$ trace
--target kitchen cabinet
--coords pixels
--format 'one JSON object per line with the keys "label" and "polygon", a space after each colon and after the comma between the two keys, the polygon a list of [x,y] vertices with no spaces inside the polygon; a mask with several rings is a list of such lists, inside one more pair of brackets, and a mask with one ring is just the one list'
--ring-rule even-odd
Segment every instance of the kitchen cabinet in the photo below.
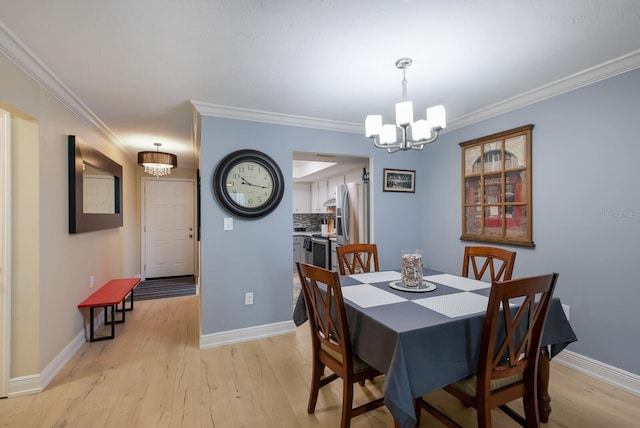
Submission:
{"label": "kitchen cabinet", "polygon": [[311,213],[311,183],[301,183],[293,182],[293,213],[299,214],[300,213]]}
{"label": "kitchen cabinet", "polygon": [[336,196],[336,188],[337,186],[345,183],[345,176],[341,174],[342,175],[333,176],[328,179],[328,192],[327,197],[328,199],[335,198]]}
{"label": "kitchen cabinet", "polygon": [[328,200],[327,193],[327,180],[322,180],[311,183],[311,213],[324,213],[327,211],[323,204]]}
{"label": "kitchen cabinet", "polygon": [[362,183],[362,175],[363,169],[361,168],[356,168],[345,173],[345,183]]}
{"label": "kitchen cabinet", "polygon": [[302,236],[293,236],[293,270],[296,271],[296,262],[305,262],[305,251],[303,247],[303,243],[304,237]]}

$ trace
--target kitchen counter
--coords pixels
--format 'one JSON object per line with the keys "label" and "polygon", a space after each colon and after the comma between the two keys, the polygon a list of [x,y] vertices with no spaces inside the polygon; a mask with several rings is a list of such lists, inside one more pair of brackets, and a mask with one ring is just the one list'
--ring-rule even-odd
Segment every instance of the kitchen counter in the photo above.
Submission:
{"label": "kitchen counter", "polygon": [[315,231],[295,231],[293,232],[293,236],[319,236],[328,238],[330,240],[335,241],[336,239],[335,234],[321,234],[319,230]]}

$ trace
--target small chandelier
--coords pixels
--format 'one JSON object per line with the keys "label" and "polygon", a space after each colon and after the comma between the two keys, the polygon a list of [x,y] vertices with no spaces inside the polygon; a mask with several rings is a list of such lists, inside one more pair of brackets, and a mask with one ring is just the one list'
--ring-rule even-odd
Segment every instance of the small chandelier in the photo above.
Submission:
{"label": "small chandelier", "polygon": [[[422,150],[425,145],[433,142],[438,138],[440,131],[446,127],[446,114],[445,109],[442,105],[426,108],[426,120],[422,119],[413,123],[413,103],[406,100],[406,68],[412,64],[412,58],[401,58],[396,61],[396,67],[402,70],[403,75],[402,86],[402,102],[396,103],[395,109],[396,113],[396,125],[390,124],[382,124],[382,115],[367,115],[365,122],[365,135],[373,140],[375,147],[385,149],[390,153],[400,150],[405,151],[411,149]],[[396,126],[402,129],[402,140],[397,142]],[[407,136],[410,129],[411,137]]]}
{"label": "small chandelier", "polygon": [[138,163],[140,166],[144,166],[144,172],[157,177],[171,174],[171,169],[177,167],[177,157],[176,155],[164,152],[159,152],[159,148],[162,144],[157,142],[153,144],[156,146],[156,152],[148,151],[138,152]]}

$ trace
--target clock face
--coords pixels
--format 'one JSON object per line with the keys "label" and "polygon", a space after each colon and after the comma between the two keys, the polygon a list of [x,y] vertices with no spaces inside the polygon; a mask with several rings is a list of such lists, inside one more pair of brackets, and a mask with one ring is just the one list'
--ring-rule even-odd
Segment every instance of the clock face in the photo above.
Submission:
{"label": "clock face", "polygon": [[230,213],[244,218],[257,218],[268,214],[278,206],[284,194],[284,181],[282,173],[277,164],[267,154],[254,150],[239,150],[228,155],[220,161],[214,173],[213,187],[215,196],[224,209]]}
{"label": "clock face", "polygon": [[240,161],[232,165],[225,179],[226,187],[226,191],[233,200],[240,206],[247,208],[256,208],[265,204],[274,192],[274,179],[270,170],[264,164],[254,161]]}

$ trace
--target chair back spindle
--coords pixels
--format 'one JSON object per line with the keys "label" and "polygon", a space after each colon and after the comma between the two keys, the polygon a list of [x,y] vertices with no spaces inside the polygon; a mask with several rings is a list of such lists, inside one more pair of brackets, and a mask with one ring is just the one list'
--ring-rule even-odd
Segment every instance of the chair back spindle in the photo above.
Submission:
{"label": "chair back spindle", "polygon": [[481,246],[466,246],[464,254],[462,276],[469,277],[470,269],[471,268],[474,279],[480,280],[484,277],[488,270],[491,282],[507,280],[511,279],[515,262],[516,252],[509,251],[501,248]]}
{"label": "chair back spindle", "polygon": [[377,248],[376,244],[351,244],[336,247],[336,253],[338,260],[339,271],[341,275],[364,273],[373,271],[375,272],[379,271],[379,266]]}

